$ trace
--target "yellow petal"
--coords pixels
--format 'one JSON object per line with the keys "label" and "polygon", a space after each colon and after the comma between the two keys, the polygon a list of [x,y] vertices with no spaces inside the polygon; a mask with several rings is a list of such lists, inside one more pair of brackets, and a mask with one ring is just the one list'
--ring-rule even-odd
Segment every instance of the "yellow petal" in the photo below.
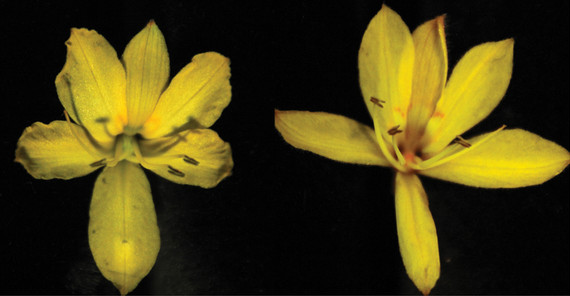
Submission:
{"label": "yellow petal", "polygon": [[122,161],[113,167],[106,167],[96,180],[90,208],[89,233],[89,244],[96,264],[103,275],[117,287],[123,296],[133,290],[152,268],[156,260],[160,245],[159,231],[149,183],[140,166],[127,161]]}
{"label": "yellow petal", "polygon": [[287,142],[297,148],[309,151],[331,159],[344,162],[371,165],[388,166],[389,164],[381,152],[373,130],[367,126],[351,119],[338,115],[322,112],[292,111],[283,111],[275,110],[275,126]]}
{"label": "yellow petal", "polygon": [[191,129],[172,136],[149,140],[143,140],[139,141],[140,149],[144,161],[140,163],[146,168],[150,170],[164,178],[176,183],[199,186],[205,188],[210,188],[216,186],[221,180],[230,175],[233,167],[233,163],[230,145],[222,140],[215,131],[208,129]]}
{"label": "yellow petal", "polygon": [[88,174],[101,166],[97,165],[92,165],[105,158],[110,156],[111,142],[107,143],[104,147],[94,141],[83,128],[75,124],[62,121],[54,121],[47,125],[37,122],[25,129],[17,144],[16,155],[15,161],[21,163],[25,168],[29,174],[38,179],[50,179],[54,178],[63,179],[70,179]]}
{"label": "yellow petal", "polygon": [[447,76],[447,51],[444,28],[444,16],[440,16],[419,26],[413,33],[413,38],[415,50],[415,61],[413,74],[412,93],[409,106],[407,122],[408,126],[406,132],[411,133],[409,137],[417,137],[422,134],[425,127],[435,108],[436,104],[440,97],[444,88]]}
{"label": "yellow petal", "polygon": [[216,121],[225,107],[229,104],[231,97],[231,87],[229,82],[230,74],[229,59],[215,52],[208,52],[195,56],[190,63],[175,76],[168,87],[162,95],[153,113],[145,124],[142,134],[145,138],[155,138],[173,134],[188,128],[209,127]]}
{"label": "yellow petal", "polygon": [[[414,45],[408,28],[399,15],[384,4],[381,10],[371,21],[363,36],[358,58],[360,85],[364,100],[375,123],[380,131],[376,131],[378,140],[383,140],[379,133],[386,134],[387,130],[399,124],[400,129],[404,129],[406,124],[406,114],[409,104],[412,86],[412,74],[414,63]],[[371,101],[372,98],[381,100],[381,107]]]}
{"label": "yellow petal", "polygon": [[127,130],[134,134],[138,131],[153,111],[162,92],[165,88],[169,77],[169,59],[166,44],[163,36],[157,25],[151,20],[146,27],[133,38],[127,46],[123,55],[127,81],[126,88],[126,99],[128,118],[128,125]]}
{"label": "yellow petal", "polygon": [[64,107],[76,123],[86,127],[94,138],[100,141],[105,141],[122,132],[123,124],[126,120],[125,99],[125,74],[124,69],[115,51],[104,38],[95,31],[91,30],[72,28],[70,38],[66,41],[67,49],[67,60],[62,70],[57,76],[55,81],[59,98]]}
{"label": "yellow petal", "polygon": [[445,147],[449,142],[469,129],[487,116],[497,105],[505,94],[511,78],[514,40],[507,39],[499,42],[489,42],[474,47],[465,54],[454,69],[441,98],[438,103],[435,111],[427,126],[425,138],[427,142],[423,153],[436,153]]}
{"label": "yellow petal", "polygon": [[[519,129],[505,130],[476,147],[468,148],[468,152],[441,165],[420,172],[421,174],[436,178],[471,186],[490,188],[513,188],[540,184],[550,179],[563,171],[570,161],[570,153],[564,148],[535,134]],[[476,142],[488,135],[484,134],[468,140],[468,142]]]}
{"label": "yellow petal", "polygon": [[434,286],[440,275],[440,265],[437,236],[435,225],[430,211],[428,205],[427,196],[419,179],[416,175],[397,172],[396,177],[395,204],[396,210],[397,228],[400,250],[407,273],[417,287],[424,295],[428,294]]}

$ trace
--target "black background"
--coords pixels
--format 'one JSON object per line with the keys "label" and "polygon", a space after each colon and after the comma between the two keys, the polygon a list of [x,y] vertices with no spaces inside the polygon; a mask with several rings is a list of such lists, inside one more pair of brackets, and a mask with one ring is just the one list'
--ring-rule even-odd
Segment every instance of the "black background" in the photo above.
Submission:
{"label": "black background", "polygon": [[[17,6],[1,0],[1,87],[2,153],[0,194],[2,227],[0,292],[20,294],[117,293],[114,287],[97,270],[88,247],[87,234],[89,202],[97,173],[69,181],[32,179],[21,166],[13,161],[16,142],[24,128],[36,121],[64,120],[63,109],[57,98],[54,79],[65,63],[65,45],[71,27],[85,27],[99,31],[121,54],[128,41],[153,18],[167,39],[172,77],[199,52],[217,51],[231,59],[233,100],[212,128],[233,147],[234,173],[212,190],[173,184],[147,171],[153,193],[163,244],[154,268],[131,294],[324,294],[417,293],[405,272],[398,250],[393,199],[393,174],[390,169],[339,163],[290,147],[273,128],[273,108],[321,111],[341,114],[367,124],[372,124],[358,88],[357,52],[367,24],[380,9],[382,1],[171,1],[161,2],[119,1],[113,4],[98,2],[22,1]],[[510,190],[478,189],[422,177],[438,232],[442,270],[433,294],[534,294],[569,293],[569,170],[542,185]],[[470,47],[485,42],[515,37],[513,77],[505,98],[488,118],[467,133],[467,137],[498,128],[502,124],[523,128],[569,148],[569,9],[567,1],[386,1],[411,28],[445,12],[450,69]]]}

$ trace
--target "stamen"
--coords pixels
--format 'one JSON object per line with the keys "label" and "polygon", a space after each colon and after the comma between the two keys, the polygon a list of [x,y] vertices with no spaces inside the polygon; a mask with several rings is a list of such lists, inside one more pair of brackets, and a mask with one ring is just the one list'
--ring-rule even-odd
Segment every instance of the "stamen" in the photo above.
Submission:
{"label": "stamen", "polygon": [[398,126],[395,126],[388,130],[388,134],[393,136],[404,131],[400,130],[399,129],[400,125],[396,125]]}
{"label": "stamen", "polygon": [[[399,148],[396,143],[395,138],[393,133],[392,136],[392,142],[393,148],[396,154],[397,159],[402,166],[403,166],[407,163],[406,162]],[[396,128],[400,126],[398,124],[398,126]]]}
{"label": "stamen", "polygon": [[184,177],[185,175],[184,173],[179,170],[176,169],[169,165],[168,166],[169,169],[168,172],[176,176],[180,177]]}
{"label": "stamen", "polygon": [[92,163],[89,165],[92,167],[96,167],[105,166],[106,164],[106,158],[104,158],[100,160]]}
{"label": "stamen", "polygon": [[[84,143],[76,132],[73,125],[70,120],[69,113],[65,110],[64,109],[64,114],[67,122],[68,122],[70,129],[71,132],[78,142],[86,152],[95,158],[97,158],[101,156],[100,154],[92,151],[89,147],[89,146]],[[95,162],[96,163],[100,162],[102,160]],[[81,125],[80,128],[82,128]]]}
{"label": "stamen", "polygon": [[[146,161],[142,155],[142,154],[138,145],[134,145],[133,149],[135,154],[135,156],[139,162],[139,163],[143,164],[147,166],[163,166],[163,164],[157,164]],[[185,177],[185,174],[181,171],[175,168],[170,165],[167,165],[168,169],[168,172],[178,177]],[[188,163],[195,165],[197,165],[200,163],[198,161],[185,155],[173,155],[169,157],[183,157],[183,160]]]}
{"label": "stamen", "polygon": [[382,104],[386,103],[386,101],[378,99],[379,98],[371,97],[370,100],[372,103],[380,107],[381,108],[383,108],[383,105]]}
{"label": "stamen", "polygon": [[[457,143],[467,148],[472,148],[470,149],[464,149],[455,145],[448,145],[445,149],[434,156],[426,160],[421,163],[421,168],[422,170],[431,168],[440,165],[456,158],[470,151],[474,148],[480,145],[491,138],[504,129],[506,126],[505,124],[498,129],[493,132],[486,134],[483,138],[473,142],[473,146],[460,136],[458,140],[451,141],[453,143]],[[461,141],[462,141],[469,146],[463,145]]]}
{"label": "stamen", "polygon": [[198,165],[200,163],[197,160],[186,155],[184,155],[183,158],[184,161],[190,164],[194,165]]}
{"label": "stamen", "polygon": [[453,143],[456,143],[462,145],[462,146],[467,148],[471,147],[471,144],[465,140],[465,139],[458,135],[453,141]]}
{"label": "stamen", "polygon": [[145,160],[142,156],[142,154],[138,145],[138,144],[133,146],[133,150],[136,158],[139,162],[139,163],[143,164],[148,165],[149,163],[145,161]]}

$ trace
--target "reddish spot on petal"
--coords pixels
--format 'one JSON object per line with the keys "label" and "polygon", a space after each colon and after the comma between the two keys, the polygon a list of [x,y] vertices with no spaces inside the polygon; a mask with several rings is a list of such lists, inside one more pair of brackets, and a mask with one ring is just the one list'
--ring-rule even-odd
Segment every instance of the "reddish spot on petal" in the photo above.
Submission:
{"label": "reddish spot on petal", "polygon": [[396,107],[395,106],[394,111],[398,113],[404,118],[405,118],[405,114],[404,113],[401,109],[400,107]]}
{"label": "reddish spot on petal", "polygon": [[439,111],[435,111],[432,116],[433,117],[434,117],[442,118],[446,115],[444,114],[443,113]]}

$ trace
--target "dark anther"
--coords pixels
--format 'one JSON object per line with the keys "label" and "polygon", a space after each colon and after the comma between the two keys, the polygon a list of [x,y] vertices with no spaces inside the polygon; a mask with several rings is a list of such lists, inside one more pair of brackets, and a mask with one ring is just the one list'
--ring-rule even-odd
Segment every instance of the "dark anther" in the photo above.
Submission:
{"label": "dark anther", "polygon": [[402,130],[399,130],[400,125],[396,125],[398,126],[395,126],[388,130],[388,134],[393,136],[393,135],[403,132]]}
{"label": "dark anther", "polygon": [[189,157],[185,155],[184,154],[183,160],[188,163],[194,165],[198,165],[199,163],[196,159]]}
{"label": "dark anther", "polygon": [[168,172],[176,176],[180,177],[184,177],[185,175],[184,173],[179,170],[176,169],[169,165],[168,166],[169,169]]}
{"label": "dark anther", "polygon": [[379,98],[371,97],[370,100],[371,102],[380,107],[383,108],[383,105],[382,104],[386,103],[386,101],[378,99]]}
{"label": "dark anther", "polygon": [[453,143],[456,143],[463,146],[467,148],[471,147],[471,144],[465,140],[465,139],[460,136],[457,136],[453,141]]}
{"label": "dark anther", "polygon": [[97,167],[104,166],[106,163],[106,159],[104,158],[100,160],[92,163],[89,165],[92,167]]}

